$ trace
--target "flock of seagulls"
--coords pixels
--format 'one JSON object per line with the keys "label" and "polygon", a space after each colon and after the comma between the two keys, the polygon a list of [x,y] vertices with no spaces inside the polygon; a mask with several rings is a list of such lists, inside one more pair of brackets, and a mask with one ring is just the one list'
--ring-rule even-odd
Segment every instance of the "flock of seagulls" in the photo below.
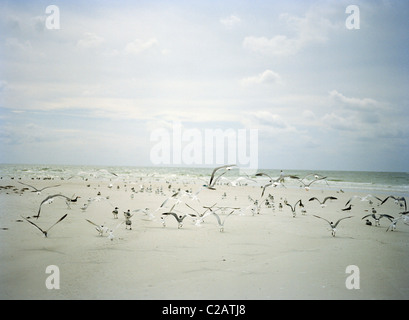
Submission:
{"label": "flock of seagulls", "polygon": [[[270,194],[265,199],[266,187],[285,187],[285,180],[290,179],[298,180],[307,192],[312,184],[319,181],[325,181],[328,185],[327,177],[316,174],[309,175],[301,179],[294,175],[286,175],[281,171],[280,176],[274,179],[267,173],[259,172],[253,177],[248,176],[240,180],[246,179],[256,181],[257,177],[268,177],[268,182],[261,186],[262,191],[259,199],[254,199],[249,195],[250,204],[244,208],[238,207],[217,206],[217,201],[210,206],[202,205],[202,210],[197,209],[183,200],[188,199],[199,204],[200,202],[199,195],[202,190],[206,189],[212,192],[217,189],[218,184],[226,173],[238,166],[231,164],[214,168],[209,178],[196,192],[184,190],[176,190],[160,204],[154,213],[150,213],[150,208],[131,210],[124,211],[124,220],[111,229],[105,224],[96,223],[88,218],[84,220],[92,225],[100,236],[107,234],[108,239],[115,240],[114,231],[124,224],[126,229],[132,230],[132,218],[135,213],[143,213],[151,220],[155,220],[155,214],[160,214],[160,220],[164,228],[167,226],[167,218],[172,217],[177,221],[177,229],[181,229],[186,218],[192,220],[196,226],[200,226],[210,216],[214,217],[220,232],[224,232],[226,219],[238,212],[242,215],[244,210],[249,210],[255,215],[260,214],[263,205],[274,210],[275,206],[275,198]],[[361,220],[365,220],[366,225],[371,226],[372,222],[367,218],[373,218],[375,226],[380,227],[380,220],[385,219],[390,223],[386,231],[394,231],[399,220],[409,226],[409,214],[405,198],[391,195],[383,199],[369,194],[364,197],[354,195],[349,199],[340,212],[351,211],[354,200],[367,201],[372,207],[372,212],[363,216]],[[48,196],[41,201],[36,214],[31,217],[21,217],[37,229],[47,238],[50,230],[56,225],[64,220],[68,214],[64,215],[47,229],[40,227],[38,221],[42,208],[46,204],[51,204],[57,199],[64,200],[68,210],[81,196],[69,197],[60,193],[55,193]],[[376,211],[375,206],[381,206],[391,199],[401,208],[397,218],[389,214],[383,213],[379,215]],[[284,198],[278,205],[281,212],[283,208],[283,204],[290,208],[293,218],[297,217],[297,207],[304,216],[307,212],[304,204],[300,198],[292,205]],[[342,220],[353,218],[352,215],[341,217],[335,223],[322,216],[312,215],[314,217],[326,221],[330,227],[332,237],[336,236],[337,227]],[[309,197],[308,202],[318,202],[321,208],[325,208],[328,202],[339,200],[334,196],[328,196],[322,199],[315,197]],[[85,213],[91,203],[95,201],[108,200],[98,193],[97,197],[90,199],[79,208]],[[47,189],[60,187],[60,185],[47,186],[40,189],[34,186],[19,182],[38,194]],[[111,204],[113,219],[118,219],[119,207]],[[180,203],[184,203],[189,212],[181,211],[175,209]],[[132,196],[137,191],[132,187]],[[29,219],[32,218],[37,218],[36,223]],[[107,188],[111,189],[114,185],[110,184]],[[306,180],[312,176],[313,180]],[[167,189],[171,189],[170,183]],[[6,231],[9,228],[1,228]],[[169,204],[173,205],[168,209]]]}

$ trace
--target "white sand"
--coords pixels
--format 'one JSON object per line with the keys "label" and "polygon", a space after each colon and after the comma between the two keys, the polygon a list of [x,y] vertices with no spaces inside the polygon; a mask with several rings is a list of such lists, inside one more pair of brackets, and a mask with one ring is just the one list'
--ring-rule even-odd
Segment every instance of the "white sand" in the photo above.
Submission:
{"label": "white sand", "polygon": [[[215,217],[209,216],[199,228],[187,217],[182,228],[178,230],[176,220],[168,216],[166,228],[161,225],[160,212],[154,212],[166,197],[154,193],[138,193],[131,199],[131,187],[139,188],[140,182],[124,186],[123,182],[113,181],[114,187],[110,189],[107,182],[60,181],[61,187],[45,190],[39,195],[25,191],[22,195],[3,188],[0,192],[1,211],[0,226],[9,230],[0,230],[1,249],[0,299],[409,299],[409,227],[401,222],[397,224],[397,231],[386,231],[389,221],[382,218],[380,227],[366,225],[362,218],[372,206],[356,198],[352,212],[346,213],[341,211],[348,199],[357,193],[340,193],[335,190],[274,188],[266,190],[275,197],[275,210],[263,206],[259,215],[253,215],[248,209],[243,216],[236,212],[226,220],[224,232],[220,232]],[[249,205],[248,194],[257,199],[261,193],[260,187],[244,187],[219,186],[216,191],[204,190],[198,195],[202,203],[187,200],[195,207],[215,204],[245,208]],[[43,204],[40,219],[30,219],[45,229],[67,213],[67,218],[51,230],[47,239],[27,221],[17,222],[23,216],[36,215],[40,203],[48,194],[61,193],[70,197],[74,194],[82,197],[68,210],[63,200],[57,199],[51,204]],[[124,223],[117,228],[114,241],[109,241],[106,233],[102,238],[85,219],[113,226],[124,220],[123,211],[147,208],[156,215],[156,220],[150,220],[140,212],[133,216],[132,230],[126,230]],[[48,265],[57,265],[60,273],[59,289],[46,289],[46,279],[57,274],[46,274]],[[281,212],[277,206],[285,197],[291,205],[301,198],[307,211],[304,216],[297,207],[297,216],[293,219],[290,208],[285,205]],[[347,289],[348,277],[358,273],[345,273],[349,264],[359,267],[359,289]],[[349,214],[355,217],[341,221],[338,227],[336,237],[332,237],[329,226],[324,220],[314,218],[313,213],[334,221]],[[396,217],[401,210],[392,200],[379,207],[373,205],[378,212],[391,214]],[[339,197],[322,209],[316,201],[308,202],[312,195],[322,199],[327,195]],[[79,208],[91,197],[96,197],[98,191],[110,200],[94,201],[84,213]],[[25,182],[39,186],[54,185],[56,181],[30,181]],[[0,186],[12,185],[20,189],[24,187],[13,180],[2,180]],[[119,220],[113,219],[113,206],[119,206]],[[193,212],[182,203],[175,208],[184,212]],[[181,187],[195,191],[199,188],[198,184]],[[168,194],[167,184],[162,183],[163,189]],[[152,180],[153,192],[158,185]],[[227,198],[222,200],[223,191],[227,193]]]}

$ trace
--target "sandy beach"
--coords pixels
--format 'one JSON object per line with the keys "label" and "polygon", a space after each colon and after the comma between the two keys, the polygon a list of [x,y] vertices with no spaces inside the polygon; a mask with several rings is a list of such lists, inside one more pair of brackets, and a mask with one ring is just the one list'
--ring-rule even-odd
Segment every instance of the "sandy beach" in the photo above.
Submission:
{"label": "sandy beach", "polygon": [[[166,228],[159,217],[173,205],[171,200],[161,210],[155,211],[176,189],[197,191],[202,183],[173,182],[171,189],[166,182],[147,179],[140,181],[85,181],[81,179],[58,181],[3,179],[1,183],[0,200],[2,208],[0,218],[1,260],[0,277],[0,299],[7,299],[194,299],[409,299],[409,269],[408,248],[409,226],[400,221],[395,231],[386,231],[391,222],[385,218],[380,220],[380,226],[368,226],[361,218],[375,208],[378,213],[387,213],[397,218],[402,210],[393,200],[379,206],[375,199],[372,205],[357,198],[352,200],[353,206],[350,212],[340,211],[354,194],[366,197],[367,193],[341,192],[335,189],[268,188],[265,193],[274,196],[274,208],[270,208],[263,202],[259,214],[251,212],[249,196],[255,199],[261,198],[260,186],[241,186],[221,185],[215,190],[204,189],[198,194],[199,202],[186,196],[174,208],[181,213],[195,213],[184,202],[202,212],[202,206],[226,206],[242,208],[226,218],[224,231],[220,233],[216,218],[210,214],[199,227],[192,218],[186,216],[181,229],[172,216],[166,217]],[[60,194],[81,197],[69,207],[60,197],[42,205],[40,218],[34,219],[41,201],[49,195]],[[57,266],[59,271],[59,289],[49,289],[46,284],[47,278],[57,274],[45,272],[48,266]],[[107,232],[101,236],[86,219],[114,228],[114,240],[109,240]],[[47,238],[37,229],[21,217],[28,217],[42,228],[47,229],[66,213],[66,218],[51,229]],[[278,207],[285,199],[292,205],[301,198],[307,212],[303,213],[297,206],[294,218],[289,206]],[[60,184],[60,186],[43,190],[40,195],[29,190],[21,191],[24,186],[17,181],[41,187]],[[327,222],[312,215],[317,215],[334,222],[343,217],[354,216],[340,222],[334,238]],[[321,207],[317,201],[308,201],[312,196],[321,199],[330,195],[338,198]],[[129,210],[133,213],[131,230],[125,228],[123,212]],[[155,217],[132,211],[147,208]],[[112,212],[116,205],[119,209],[118,219],[114,219]],[[86,211],[79,209],[92,198]],[[220,216],[224,217],[231,211],[227,210]],[[354,275],[354,287],[349,286]]]}

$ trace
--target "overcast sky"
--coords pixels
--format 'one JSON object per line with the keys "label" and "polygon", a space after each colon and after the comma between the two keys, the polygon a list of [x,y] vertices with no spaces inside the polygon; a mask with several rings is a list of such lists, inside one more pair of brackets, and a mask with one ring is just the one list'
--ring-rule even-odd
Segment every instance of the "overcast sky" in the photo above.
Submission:
{"label": "overcast sky", "polygon": [[[153,141],[153,136],[161,128],[169,134],[171,151],[178,142],[173,141],[174,125],[180,123],[184,132],[196,132],[195,140],[182,141],[182,149],[189,141],[205,149],[205,132],[218,129],[235,134],[257,130],[258,164],[259,168],[330,170],[409,171],[409,1],[204,1],[33,1],[0,1],[0,163],[116,165],[149,166],[154,164],[151,152],[162,140]],[[349,29],[345,21],[352,15],[345,9],[352,3],[359,9],[359,18],[349,22],[360,29]],[[45,11],[52,4],[59,8],[59,22],[55,11]],[[188,163],[170,163],[183,166]]]}

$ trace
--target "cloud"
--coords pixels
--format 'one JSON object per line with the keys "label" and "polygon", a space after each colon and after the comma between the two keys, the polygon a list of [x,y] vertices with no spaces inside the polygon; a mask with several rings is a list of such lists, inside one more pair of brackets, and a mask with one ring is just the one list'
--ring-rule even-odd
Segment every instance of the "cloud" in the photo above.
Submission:
{"label": "cloud", "polygon": [[325,114],[322,118],[322,121],[330,128],[337,130],[346,131],[357,131],[362,128],[361,127],[360,125],[356,123],[356,119],[350,118],[352,117],[343,116],[333,113],[329,114]]}
{"label": "cloud", "polygon": [[231,29],[241,23],[241,19],[235,15],[229,15],[231,16],[221,19],[220,20],[220,21],[226,28]]}
{"label": "cloud", "polygon": [[335,90],[333,90],[329,92],[329,94],[330,98],[336,101],[338,101],[350,106],[360,107],[362,108],[379,105],[379,102],[373,99],[369,98],[361,98],[347,97],[341,93]]}
{"label": "cloud", "polygon": [[311,10],[302,18],[285,14],[281,14],[279,18],[285,22],[296,33],[292,38],[285,35],[276,35],[270,38],[264,36],[260,37],[250,36],[245,37],[243,41],[243,47],[249,50],[263,54],[281,56],[293,55],[298,53],[303,48],[314,43],[322,43],[327,41],[329,30],[333,27],[330,21],[322,17],[319,12]]}
{"label": "cloud", "polygon": [[93,33],[88,32],[86,33],[85,33],[82,39],[81,39],[77,42],[77,46],[84,48],[95,48],[99,46],[105,41],[104,38],[101,37]]}
{"label": "cloud", "polygon": [[245,113],[245,118],[244,122],[246,123],[248,127],[251,127],[270,132],[275,132],[279,131],[284,132],[297,132],[296,128],[288,124],[280,115],[276,114],[267,111],[259,110],[261,111],[249,112]]}
{"label": "cloud", "polygon": [[280,75],[277,73],[271,70],[265,70],[264,72],[258,75],[250,77],[245,78],[241,80],[241,84],[244,86],[252,85],[265,84],[281,84],[283,83]]}
{"label": "cloud", "polygon": [[125,49],[125,54],[138,54],[144,51],[152,48],[158,45],[158,42],[156,38],[151,38],[145,41],[144,41],[140,39],[137,39],[133,41],[126,44]]}

